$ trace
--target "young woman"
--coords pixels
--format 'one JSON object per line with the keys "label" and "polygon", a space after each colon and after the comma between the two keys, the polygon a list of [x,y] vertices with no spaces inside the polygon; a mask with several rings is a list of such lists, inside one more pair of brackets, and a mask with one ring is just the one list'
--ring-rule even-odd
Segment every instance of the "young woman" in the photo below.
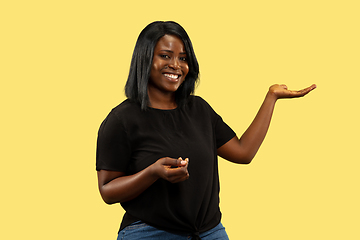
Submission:
{"label": "young woman", "polygon": [[257,115],[247,130],[239,139],[234,132],[222,119],[202,98],[193,95],[199,72],[199,66],[190,40],[184,29],[176,22],[152,22],[140,34],[135,47],[125,91],[127,99],[112,110],[100,126],[98,135],[96,165],[100,194],[107,204],[120,203],[126,212],[121,223],[118,239],[201,239],[205,240],[218,239],[229,239],[221,222],[221,213],[219,207],[219,183],[217,155],[234,163],[247,164],[251,162],[266,135],[276,101],[281,98],[303,97],[317,86],[313,85],[300,91],[289,91],[285,85],[275,85],[271,86]]}

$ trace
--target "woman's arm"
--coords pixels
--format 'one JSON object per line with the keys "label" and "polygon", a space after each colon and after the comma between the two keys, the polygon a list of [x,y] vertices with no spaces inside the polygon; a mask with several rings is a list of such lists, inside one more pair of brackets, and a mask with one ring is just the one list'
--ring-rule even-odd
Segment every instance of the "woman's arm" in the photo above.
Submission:
{"label": "woman's arm", "polygon": [[239,140],[236,136],[218,149],[218,155],[230,161],[237,163],[246,164],[250,163],[253,158],[257,152],[259,148],[265,137],[269,127],[275,104],[278,99],[285,98],[291,98],[300,97],[304,96],[314,89],[316,88],[316,84],[302,90],[296,91],[292,91],[287,89],[286,85],[279,85],[277,84],[270,87],[268,92],[263,103],[258,112],[255,118],[251,124]]}
{"label": "woman's arm", "polygon": [[[107,204],[111,204],[119,202],[125,202],[134,199],[149,187],[157,180],[161,178],[173,183],[181,182],[189,178],[189,174],[187,169],[188,165],[188,159],[182,160],[181,158],[177,159],[167,158],[168,157],[160,159],[153,164],[141,171],[133,175],[126,176],[124,172],[102,170],[98,171],[98,185],[100,193],[103,199]],[[177,166],[177,169],[172,167]]]}

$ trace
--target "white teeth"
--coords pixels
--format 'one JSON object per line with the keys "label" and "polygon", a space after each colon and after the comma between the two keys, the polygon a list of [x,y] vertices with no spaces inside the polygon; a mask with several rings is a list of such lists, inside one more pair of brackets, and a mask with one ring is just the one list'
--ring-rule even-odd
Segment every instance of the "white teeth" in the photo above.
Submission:
{"label": "white teeth", "polygon": [[164,74],[165,76],[173,79],[177,79],[179,76],[180,75],[170,74]]}

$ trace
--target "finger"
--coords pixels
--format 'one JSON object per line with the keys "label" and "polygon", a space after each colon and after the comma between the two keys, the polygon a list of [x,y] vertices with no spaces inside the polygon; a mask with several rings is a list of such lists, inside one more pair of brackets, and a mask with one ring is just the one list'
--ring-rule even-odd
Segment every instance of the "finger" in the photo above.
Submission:
{"label": "finger", "polygon": [[287,90],[288,89],[286,85],[284,84],[282,84],[279,86]]}
{"label": "finger", "polygon": [[304,89],[302,90],[309,91],[307,92],[314,90],[317,86],[314,84],[311,85],[311,86]]}
{"label": "finger", "polygon": [[311,92],[313,90],[318,87],[317,86],[316,84],[313,84],[309,87]]}
{"label": "finger", "polygon": [[311,86],[301,90],[297,91],[297,96],[304,96],[310,92],[311,91],[315,89],[316,87],[316,85],[314,84],[312,85]]}
{"label": "finger", "polygon": [[181,166],[177,165],[163,165],[166,169],[173,170],[180,169],[178,168],[183,168],[187,169],[188,165],[188,162],[184,161],[182,162],[185,162],[185,165],[179,165]]}
{"label": "finger", "polygon": [[[174,172],[169,172],[168,179],[168,181],[172,182],[175,183],[173,182],[178,182],[183,181],[189,178],[189,174],[187,170],[186,171]],[[179,168],[176,170],[180,169],[182,168]],[[170,170],[172,171],[175,169]]]}
{"label": "finger", "polygon": [[177,182],[185,180],[189,177],[189,174],[186,168],[167,168],[166,178],[165,179],[171,182]]}
{"label": "finger", "polygon": [[189,179],[189,175],[186,176],[181,178],[171,181],[172,183],[176,183],[184,181],[188,179]]}
{"label": "finger", "polygon": [[[189,158],[185,158],[184,160],[180,157],[177,159],[182,161],[179,163],[184,164],[184,162],[186,162],[186,164],[189,162]],[[184,166],[186,165],[183,165],[183,167]]]}
{"label": "finger", "polygon": [[287,94],[289,95],[287,97],[293,98],[298,97],[302,97],[309,93],[311,91],[316,88],[316,85],[314,84],[309,87],[301,90],[296,91],[288,90]]}
{"label": "finger", "polygon": [[179,159],[175,159],[167,157],[165,159],[164,157],[162,163],[163,165],[178,166],[185,166],[187,162],[183,160],[182,160],[181,156]]}

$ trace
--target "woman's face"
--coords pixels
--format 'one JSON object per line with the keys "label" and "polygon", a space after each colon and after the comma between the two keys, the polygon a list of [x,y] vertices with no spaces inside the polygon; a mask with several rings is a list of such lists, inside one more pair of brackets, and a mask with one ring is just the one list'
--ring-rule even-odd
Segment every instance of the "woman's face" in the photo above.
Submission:
{"label": "woman's face", "polygon": [[177,90],[184,80],[189,71],[189,69],[186,57],[186,53],[184,45],[181,39],[176,36],[172,35],[165,35],[161,38],[160,38],[155,47],[149,82],[148,87],[148,91],[157,91],[163,93],[173,93]]}

